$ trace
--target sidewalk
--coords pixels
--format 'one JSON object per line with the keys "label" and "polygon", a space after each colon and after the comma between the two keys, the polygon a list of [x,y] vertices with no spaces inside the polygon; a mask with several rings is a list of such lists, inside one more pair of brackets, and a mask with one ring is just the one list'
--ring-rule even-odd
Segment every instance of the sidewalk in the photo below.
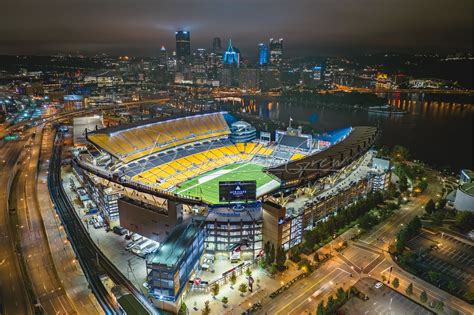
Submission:
{"label": "sidewalk", "polygon": [[[205,301],[210,301],[211,314],[240,314],[248,309],[253,304],[262,300],[287,282],[299,275],[301,271],[291,268],[283,273],[272,279],[263,269],[257,267],[252,270],[252,276],[255,281],[253,287],[255,292],[247,292],[242,296],[238,289],[241,283],[249,284],[245,273],[237,277],[236,283],[232,288],[230,284],[221,285],[219,293],[215,300],[212,296],[210,292],[191,290],[186,296],[184,300],[189,310],[189,314],[201,314],[201,310],[204,306]],[[226,308],[221,301],[224,296],[229,300]],[[196,309],[193,308],[196,304]],[[257,279],[259,279],[259,285]]]}

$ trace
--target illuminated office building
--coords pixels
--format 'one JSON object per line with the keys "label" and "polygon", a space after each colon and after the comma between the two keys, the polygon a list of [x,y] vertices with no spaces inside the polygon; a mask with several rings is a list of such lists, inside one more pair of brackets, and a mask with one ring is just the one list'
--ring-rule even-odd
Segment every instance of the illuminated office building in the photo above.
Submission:
{"label": "illuminated office building", "polygon": [[233,48],[231,40],[229,40],[229,44],[227,49],[224,54],[223,59],[223,61],[224,65],[229,66],[234,66],[239,67],[240,61],[240,52],[237,48]]}
{"label": "illuminated office building", "polygon": [[190,41],[190,32],[184,31],[177,31],[176,34],[176,55],[178,59],[185,59],[189,58],[191,54]]}
{"label": "illuminated office building", "polygon": [[283,55],[283,40],[281,37],[279,40],[275,40],[271,37],[269,45],[270,57],[270,63],[277,65],[281,63]]}
{"label": "illuminated office building", "polygon": [[268,61],[268,49],[266,45],[262,43],[260,43],[259,46],[259,65],[266,65]]}

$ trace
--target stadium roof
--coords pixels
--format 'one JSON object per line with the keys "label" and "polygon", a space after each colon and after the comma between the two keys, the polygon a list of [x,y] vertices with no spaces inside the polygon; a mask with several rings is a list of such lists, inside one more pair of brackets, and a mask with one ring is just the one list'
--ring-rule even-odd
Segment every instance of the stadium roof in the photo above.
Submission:
{"label": "stadium roof", "polygon": [[366,152],[374,143],[378,133],[378,129],[374,127],[354,127],[351,133],[343,140],[321,152],[292,162],[267,169],[267,172],[279,178],[285,187],[294,186],[304,182],[325,176],[352,162]]}
{"label": "stadium roof", "polygon": [[222,111],[205,111],[207,112],[191,113],[185,113],[162,117],[154,118],[143,120],[138,121],[128,124],[111,127],[87,132],[90,134],[97,134],[97,133],[110,135],[118,132],[135,128],[142,127],[148,125],[152,125],[156,123],[167,121],[184,118],[188,117],[201,116],[216,113],[220,113],[224,114],[228,112]]}

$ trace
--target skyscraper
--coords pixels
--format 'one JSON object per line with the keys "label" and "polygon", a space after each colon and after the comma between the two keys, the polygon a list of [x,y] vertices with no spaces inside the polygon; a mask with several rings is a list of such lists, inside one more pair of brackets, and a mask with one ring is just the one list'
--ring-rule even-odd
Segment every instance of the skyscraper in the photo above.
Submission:
{"label": "skyscraper", "polygon": [[167,63],[167,52],[165,47],[163,46],[162,46],[159,53],[159,64],[162,65],[166,65]]}
{"label": "skyscraper", "polygon": [[228,47],[225,53],[224,52],[223,61],[224,65],[230,66],[234,66],[239,67],[240,63],[240,51],[236,48],[232,46],[232,43],[230,38]]}
{"label": "skyscraper", "polygon": [[217,37],[213,38],[213,53],[214,53],[218,54],[222,52],[221,41],[220,37]]}
{"label": "skyscraper", "polygon": [[177,31],[176,34],[176,55],[178,59],[185,59],[189,58],[191,54],[190,41],[190,32],[184,31]]}
{"label": "skyscraper", "polygon": [[269,43],[270,57],[270,63],[277,65],[281,63],[283,55],[283,40],[281,37],[279,40],[275,40],[271,38]]}
{"label": "skyscraper", "polygon": [[258,59],[259,65],[266,65],[268,61],[268,50],[267,46],[263,43],[260,43],[259,46],[259,54]]}

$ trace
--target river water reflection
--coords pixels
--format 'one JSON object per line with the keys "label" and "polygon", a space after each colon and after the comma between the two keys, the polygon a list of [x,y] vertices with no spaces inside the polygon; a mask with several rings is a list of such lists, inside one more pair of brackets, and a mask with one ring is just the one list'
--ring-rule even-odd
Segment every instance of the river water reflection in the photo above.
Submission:
{"label": "river water reflection", "polygon": [[408,94],[394,93],[381,95],[388,103],[409,113],[401,116],[390,116],[382,114],[374,114],[362,109],[355,109],[351,107],[337,107],[319,104],[303,105],[282,102],[274,98],[261,98],[247,97],[235,105],[237,110],[267,118],[288,122],[290,115],[295,121],[309,123],[316,133],[344,127],[360,125],[369,125],[378,126],[382,129],[381,144],[391,146],[398,144],[408,147],[413,157],[441,167],[448,166],[455,170],[462,168],[473,168],[472,137],[474,107],[472,95],[426,94],[412,93]]}

